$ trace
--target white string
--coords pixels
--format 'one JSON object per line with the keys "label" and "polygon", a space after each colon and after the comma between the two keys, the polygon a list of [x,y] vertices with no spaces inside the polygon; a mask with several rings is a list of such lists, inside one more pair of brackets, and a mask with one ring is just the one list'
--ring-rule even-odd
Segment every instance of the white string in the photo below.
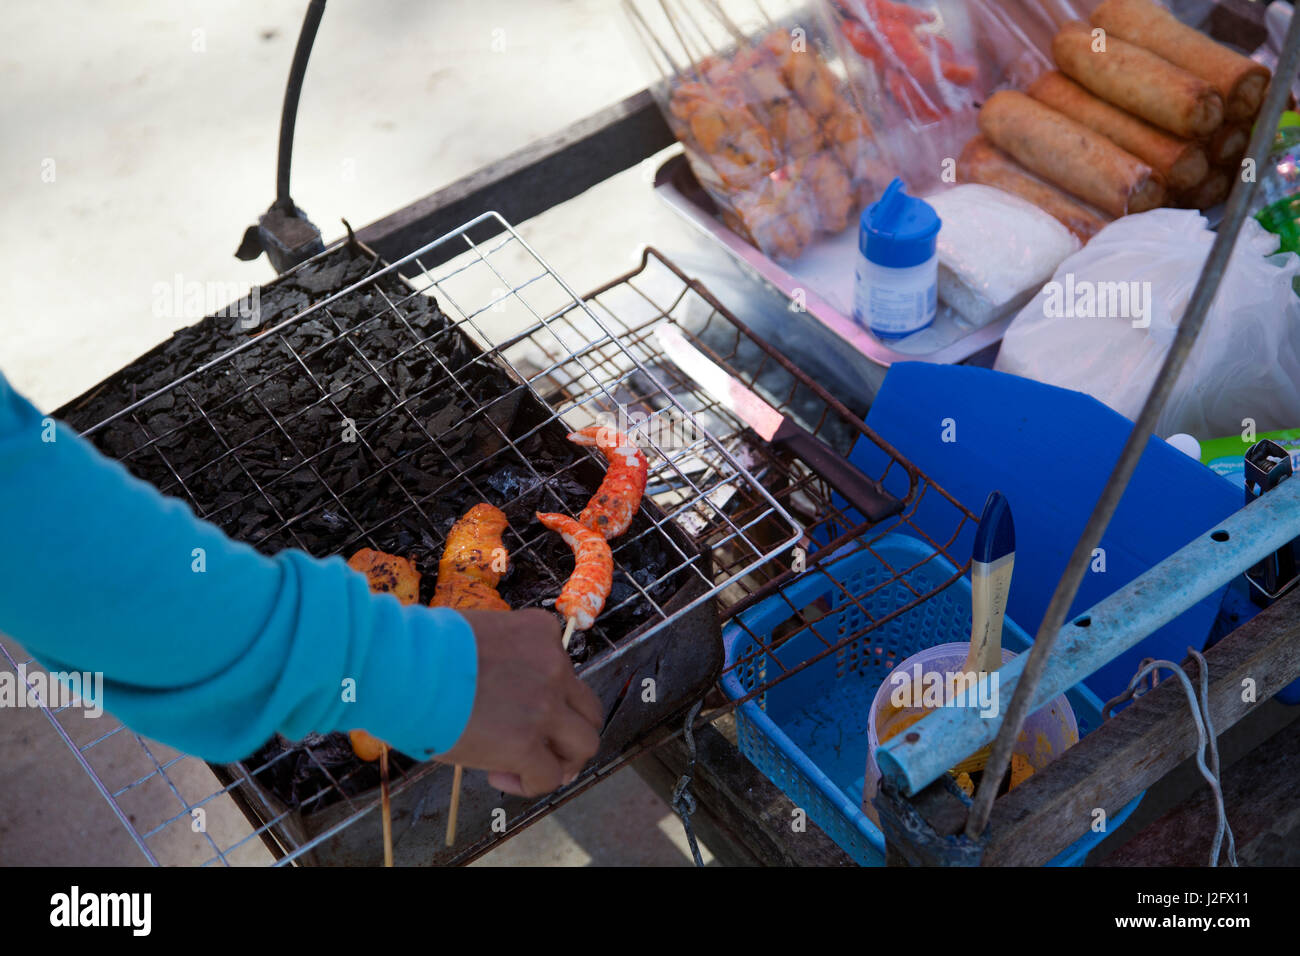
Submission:
{"label": "white string", "polygon": [[1139,671],[1130,681],[1127,692],[1106,705],[1102,715],[1108,714],[1113,707],[1135,695],[1138,684],[1149,674],[1161,669],[1174,673],[1180,680],[1186,693],[1198,735],[1198,746],[1195,756],[1198,769],[1209,785],[1215,798],[1217,817],[1216,831],[1211,851],[1209,866],[1217,867],[1225,833],[1228,840],[1228,865],[1238,867],[1234,837],[1228,823],[1220,779],[1220,762],[1215,734],[1209,708],[1208,685],[1208,666],[1203,654],[1189,647],[1189,653],[1199,666],[1201,693],[1199,699],[1190,680],[1180,665],[1167,660],[1144,661]]}

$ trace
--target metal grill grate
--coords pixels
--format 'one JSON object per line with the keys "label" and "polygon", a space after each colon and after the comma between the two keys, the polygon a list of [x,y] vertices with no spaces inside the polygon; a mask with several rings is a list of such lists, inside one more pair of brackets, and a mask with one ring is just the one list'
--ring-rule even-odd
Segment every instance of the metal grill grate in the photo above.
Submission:
{"label": "metal grill grate", "polygon": [[[729,619],[801,574],[824,574],[852,600],[859,600],[823,566],[826,556],[869,547],[879,532],[906,528],[943,555],[972,515],[877,437],[859,418],[737,320],[703,288],[650,249],[638,269],[579,299],[501,218],[489,213],[391,265],[345,276],[291,314],[216,355],[209,348],[171,381],[139,385],[84,433],[93,439],[114,422],[135,425],[132,446],[106,449],[216,522],[240,520],[254,502],[274,519],[238,535],[266,551],[312,546],[302,538],[312,516],[331,515],[339,553],[364,545],[383,550],[395,531],[436,533],[428,503],[460,486],[484,500],[485,463],[507,464],[543,488],[592,463],[582,453],[555,469],[539,469],[518,446],[551,424],[575,428],[613,417],[636,432],[651,462],[648,518],[614,545],[616,563],[651,537],[677,559],[652,579],[625,574],[629,588],[621,603],[650,609],[638,637],[644,638],[714,599]],[[154,851],[170,828],[192,830],[192,811],[233,800],[254,825],[194,835],[211,864],[243,863],[260,837],[281,863],[310,860],[312,850],[370,814],[377,840],[377,776],[373,767],[338,760],[327,737],[217,770],[220,786],[207,790],[172,779],[192,761],[121,728],[76,738],[62,709],[45,711],[150,862],[170,862]],[[735,417],[661,356],[653,331],[663,322],[675,323],[692,343],[826,441],[846,451],[858,438],[877,443],[889,457],[881,479],[905,475],[910,491],[903,514],[876,528],[855,527],[827,486],[803,464],[757,441]],[[365,439],[389,415],[407,418],[429,449],[458,466],[438,487],[418,486],[401,464],[409,458]],[[327,407],[334,420],[361,416],[358,403],[371,410],[357,437],[372,468],[349,482],[332,482],[336,445],[311,434],[310,408]],[[598,764],[568,788],[514,815],[503,833],[458,848],[455,863],[471,859],[617,769],[654,742],[645,741]],[[296,825],[297,813],[268,796],[264,782],[293,764],[314,784],[297,807],[336,804],[329,827],[309,834]],[[797,667],[780,664],[779,646],[797,632],[753,636],[768,670],[751,697],[882,625],[861,603],[861,626]],[[94,757],[109,740],[134,740],[141,771],[123,782],[104,782]],[[551,411],[520,435],[508,435],[511,395],[540,394]],[[212,460],[187,468],[170,453],[196,434],[216,434],[222,449]],[[449,422],[430,417],[423,402],[435,388],[457,389],[468,410]],[[397,761],[394,765],[394,797],[436,773],[451,778],[446,767]],[[170,812],[153,800],[151,826],[136,822],[123,804],[147,786],[176,801]],[[446,437],[470,418],[497,440],[464,456]],[[913,520],[920,505],[951,512],[952,536],[932,541]],[[468,372],[486,363],[504,372],[518,388],[475,393]],[[381,482],[402,507],[372,520],[355,505]],[[663,584],[675,576],[698,584],[689,603],[665,606]],[[225,435],[218,422],[235,410],[263,427],[257,436]],[[340,381],[322,372],[322,355],[343,350],[356,378]],[[308,504],[282,487],[291,475],[309,476],[319,500]],[[440,342],[463,333],[484,350],[448,357]],[[292,381],[315,393],[286,412],[278,392]],[[437,365],[436,382],[411,382],[403,370],[420,362]],[[310,322],[322,333],[311,347],[296,346],[288,334]],[[489,218],[505,230],[492,240],[475,242],[470,233]],[[223,385],[220,402],[203,404],[200,386],[216,377]],[[102,397],[103,385],[70,407],[73,421]],[[449,243],[466,251],[439,268],[426,268],[423,259],[444,258]],[[536,531],[511,544],[512,557],[538,547]],[[712,555],[712,566],[680,542],[682,530]],[[620,636],[604,633],[591,654],[611,651]],[[269,469],[263,451],[269,442],[284,458]],[[199,487],[215,472],[231,487]],[[429,324],[433,298],[447,321]],[[816,610],[792,608],[810,627]],[[731,701],[705,715],[709,720],[740,703]],[[381,328],[390,337],[377,349],[375,334]],[[794,570],[798,545],[807,570]],[[924,592],[890,618],[926,600]],[[726,666],[754,667],[751,656]],[[173,413],[158,427],[159,409]],[[291,282],[302,266],[277,280]]]}
{"label": "metal grill grate", "polygon": [[[698,606],[739,578],[771,560],[781,548],[753,540],[750,529],[763,521],[781,527],[781,544],[797,542],[801,526],[731,455],[738,441],[714,438],[677,396],[680,375],[668,389],[657,379],[663,372],[640,337],[626,338],[626,327],[615,316],[578,298],[499,216],[489,213],[388,267],[376,271],[98,422],[82,433],[89,437],[119,419],[128,418],[139,428],[140,441],[117,457],[130,467],[153,455],[165,470],[160,490],[187,498],[203,518],[219,522],[258,497],[269,504],[278,522],[246,540],[271,552],[289,545],[313,551],[298,534],[304,512],[276,495],[276,484],[299,469],[308,469],[353,530],[341,549],[374,546],[383,525],[417,516],[424,528],[436,525],[422,506],[463,482],[482,500],[489,497],[472,473],[497,460],[519,465],[540,485],[564,477],[573,465],[543,474],[518,447],[553,421],[572,429],[613,418],[643,395],[655,405],[651,424],[635,432],[651,463],[650,489],[673,489],[655,499],[669,503],[667,519],[693,527],[710,526],[713,542],[737,552],[718,579],[666,537],[679,558],[669,574],[688,568],[710,588],[689,606]],[[408,417],[426,443],[458,468],[433,490],[412,492],[401,479],[395,455],[371,447],[362,428],[357,441],[379,466],[348,487],[330,485],[317,465],[342,443],[327,442],[311,455],[301,450],[303,416],[316,406],[329,406],[338,422],[358,413],[339,398],[369,380],[380,383],[390,403],[371,424],[393,414]],[[552,400],[552,415],[514,438],[505,434],[495,410],[505,413],[516,392],[479,397],[461,384],[469,368],[493,359],[502,363],[514,381]],[[456,428],[433,432],[415,409],[448,386],[461,394],[468,417],[485,421],[498,438],[497,447],[465,457],[447,451],[443,439]],[[407,504],[375,525],[359,520],[348,506],[361,490],[386,475]],[[195,431],[216,434],[224,452],[185,474],[168,458],[168,446],[187,442]],[[210,495],[196,494],[190,484],[221,465],[234,465],[250,487],[212,507]],[[215,412],[242,405],[273,429],[238,443],[227,439],[213,421]],[[269,407],[262,394],[284,377],[306,379],[319,394],[286,413]],[[357,365],[356,379],[329,388],[313,370],[314,358],[341,347]],[[400,395],[392,382],[416,356],[430,358],[442,371],[419,392]],[[292,450],[293,458],[273,481],[258,480],[265,469],[246,461],[248,450],[270,443]],[[380,361],[367,349],[367,337],[379,323],[405,331],[407,340]],[[465,332],[484,350],[453,366],[435,351],[442,339]],[[432,295],[451,321],[431,334],[412,326],[411,309],[425,306]],[[196,378],[222,376],[229,388],[219,405],[206,407],[190,391]],[[470,251],[441,270],[425,268],[420,258],[460,237]],[[326,322],[329,337],[307,351],[296,347],[288,334],[306,321]],[[178,423],[162,433],[149,426],[148,413],[165,401],[185,404]],[[352,322],[336,312],[339,302],[367,291],[375,298],[373,313]],[[690,608],[668,614],[651,593],[652,586],[628,575],[639,596],[654,607],[657,629]],[[749,507],[738,517],[713,505],[713,499],[747,487]],[[478,245],[469,235],[485,219],[494,219],[506,230],[505,238]],[[418,270],[400,294],[380,282],[413,267]],[[619,538],[613,545],[616,560],[639,539]],[[546,533],[534,529],[534,538],[518,543],[528,550]],[[659,517],[642,536],[661,532],[664,519]],[[666,430],[674,442],[659,441]]]}
{"label": "metal grill grate", "polygon": [[[977,517],[913,465],[844,404],[743,323],[698,282],[693,281],[653,249],[646,250],[641,267],[588,295],[588,300],[642,364],[656,371],[656,381],[625,401],[646,411],[669,398],[693,410],[718,440],[743,462],[764,490],[763,498],[750,497],[751,484],[739,485],[725,507],[755,540],[769,540],[781,534],[763,505],[772,497],[804,526],[798,559],[793,548],[778,549],[776,560],[734,576],[718,597],[723,618],[745,630],[754,650],[726,663],[727,672],[760,666],[765,671],[744,697],[706,710],[699,723],[707,723],[834,653],[842,657],[840,666],[856,668],[864,637],[922,604],[969,570],[970,558],[952,549],[959,536],[977,523]],[[877,525],[866,525],[802,460],[777,452],[750,433],[741,421],[663,356],[653,332],[664,321],[677,323],[691,343],[785,414],[795,418],[819,438],[846,454],[860,441],[876,446],[882,466],[871,476],[906,494],[903,512]],[[797,607],[785,594],[786,586],[805,575],[817,575],[831,592],[843,596],[829,603],[853,606],[846,617],[853,625],[830,641],[817,629],[818,607]],[[741,612],[768,598],[785,602],[793,622],[774,634],[758,633],[746,626]],[[861,593],[829,567],[868,551],[886,572],[867,591]],[[925,557],[914,564],[896,567],[874,545],[884,534],[907,533],[925,545]],[[715,563],[724,569],[744,562],[744,554],[730,555],[725,531],[705,525],[692,529],[714,548]],[[779,647],[806,630],[815,633],[823,649],[794,663],[782,662]],[[937,587],[919,588],[913,570],[940,555],[958,569]],[[910,598],[885,614],[870,609],[872,596],[887,589],[904,589]]]}

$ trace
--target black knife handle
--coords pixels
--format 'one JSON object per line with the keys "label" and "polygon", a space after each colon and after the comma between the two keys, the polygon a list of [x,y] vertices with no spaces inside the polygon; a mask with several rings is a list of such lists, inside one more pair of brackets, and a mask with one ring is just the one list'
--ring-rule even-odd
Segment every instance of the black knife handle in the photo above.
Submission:
{"label": "black knife handle", "polygon": [[824,442],[787,418],[773,435],[772,444],[785,447],[805,462],[810,468],[838,491],[849,503],[872,523],[877,523],[902,511],[903,502],[883,489],[879,483],[865,474]]}

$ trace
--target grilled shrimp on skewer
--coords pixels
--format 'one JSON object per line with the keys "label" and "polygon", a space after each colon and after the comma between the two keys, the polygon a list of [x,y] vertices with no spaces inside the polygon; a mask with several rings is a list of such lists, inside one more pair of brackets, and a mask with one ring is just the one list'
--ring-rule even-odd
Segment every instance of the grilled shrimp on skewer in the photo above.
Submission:
{"label": "grilled shrimp on skewer", "polygon": [[418,601],[421,576],[412,560],[363,547],[348,560],[347,566],[366,575],[371,591],[378,593],[392,593],[404,606]]}
{"label": "grilled shrimp on skewer", "polygon": [[[348,560],[349,567],[364,574],[367,578],[371,592],[378,593],[392,593],[404,606],[418,602],[421,575],[411,560],[364,547]],[[379,760],[387,745],[367,732],[360,729],[349,731],[349,739],[355,754],[361,759],[368,762]]]}
{"label": "grilled shrimp on skewer", "polygon": [[575,554],[575,567],[555,603],[555,608],[579,630],[589,630],[602,610],[612,588],[613,562],[612,554],[604,537],[569,517],[558,513],[538,513],[537,518],[547,528],[560,534]]}
{"label": "grilled shrimp on skewer", "polygon": [[502,534],[507,526],[507,518],[498,508],[486,503],[480,503],[472,508],[451,527],[440,563],[437,584],[431,606],[452,608],[460,610],[511,610],[497,592],[496,588],[507,567],[507,554],[502,542]]}
{"label": "grilled shrimp on skewer", "polygon": [[610,540],[623,533],[630,525],[639,506],[647,484],[648,463],[646,457],[627,436],[615,429],[603,426],[591,426],[567,435],[569,440],[577,444],[598,447],[608,462],[607,472],[597,491],[578,518],[580,524]]}
{"label": "grilled shrimp on skewer", "polygon": [[[501,536],[508,522],[502,511],[489,504],[483,503],[475,506],[452,526],[440,564],[435,595],[429,606],[453,608],[459,610],[511,610],[495,590],[505,569],[506,555]],[[349,566],[366,574],[373,591],[394,593],[404,605],[418,601],[420,574],[412,561],[364,548],[349,560]],[[364,730],[353,730],[348,735],[354,751],[360,759],[370,762],[378,759],[387,745]]]}

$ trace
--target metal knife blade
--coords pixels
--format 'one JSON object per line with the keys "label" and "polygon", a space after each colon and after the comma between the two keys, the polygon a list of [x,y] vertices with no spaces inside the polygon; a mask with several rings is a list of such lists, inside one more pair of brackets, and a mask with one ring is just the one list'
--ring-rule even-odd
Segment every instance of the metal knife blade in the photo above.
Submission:
{"label": "metal knife blade", "polygon": [[655,330],[656,337],[666,356],[725,407],[729,409],[765,441],[775,445],[782,445],[801,458],[808,466],[836,489],[866,519],[874,523],[900,512],[903,507],[902,501],[885,491],[880,484],[863,473],[824,442],[777,410],[687,341],[675,324],[663,323]]}
{"label": "metal knife blade", "polygon": [[656,330],[656,336],[666,356],[715,398],[734,413],[766,441],[771,442],[786,417],[688,342],[675,324],[663,323]]}

